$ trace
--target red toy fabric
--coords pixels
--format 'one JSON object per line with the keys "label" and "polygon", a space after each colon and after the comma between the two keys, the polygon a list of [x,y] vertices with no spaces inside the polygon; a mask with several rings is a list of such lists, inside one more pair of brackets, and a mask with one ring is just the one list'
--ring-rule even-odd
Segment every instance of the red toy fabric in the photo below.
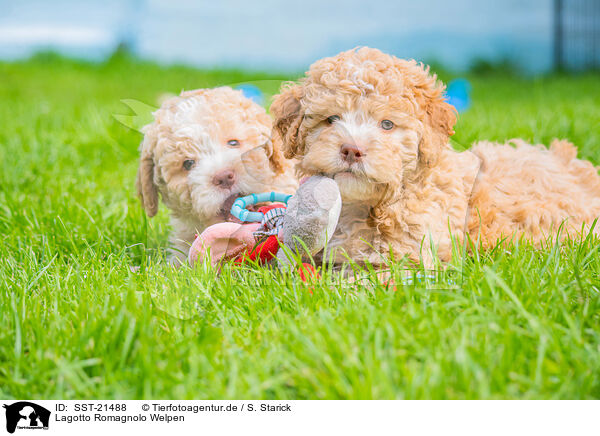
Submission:
{"label": "red toy fabric", "polygon": [[274,258],[279,248],[279,241],[276,235],[270,236],[264,241],[258,244],[249,252],[242,253],[233,261],[237,264],[242,264],[247,261],[258,261],[262,265]]}
{"label": "red toy fabric", "polygon": [[286,205],[281,203],[275,203],[268,205],[258,208],[258,212],[265,214],[269,211],[276,208],[286,208]]}
{"label": "red toy fabric", "polygon": [[320,276],[312,264],[306,263],[302,263],[298,270],[300,275],[300,277],[304,282],[308,281],[308,279],[312,277],[315,278],[319,278]]}

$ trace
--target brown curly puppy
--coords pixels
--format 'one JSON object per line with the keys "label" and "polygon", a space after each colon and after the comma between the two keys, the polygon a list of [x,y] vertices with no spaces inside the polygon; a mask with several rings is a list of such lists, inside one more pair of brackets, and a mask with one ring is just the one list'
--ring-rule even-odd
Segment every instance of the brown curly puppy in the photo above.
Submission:
{"label": "brown curly puppy", "polygon": [[281,143],[285,158],[298,158],[297,171],[302,175],[325,174],[338,181],[343,201],[343,208],[339,224],[328,249],[343,248],[353,260],[379,263],[392,251],[396,257],[404,256],[432,267],[436,256],[443,261],[451,259],[451,234],[462,240],[467,232],[488,247],[502,237],[524,234],[536,244],[568,218],[566,228],[572,233],[600,215],[600,179],[593,165],[575,158],[576,149],[567,142],[554,142],[550,150],[515,140],[517,146],[477,143],[471,151],[458,153],[448,144],[456,119],[454,108],[444,101],[444,87],[427,68],[413,60],[402,60],[370,48],[359,48],[315,62],[300,82],[285,86],[270,107],[274,118],[274,138]]}

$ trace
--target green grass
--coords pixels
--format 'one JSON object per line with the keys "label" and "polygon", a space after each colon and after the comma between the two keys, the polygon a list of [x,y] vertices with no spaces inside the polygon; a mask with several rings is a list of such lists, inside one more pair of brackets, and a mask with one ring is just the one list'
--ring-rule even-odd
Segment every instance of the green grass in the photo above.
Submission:
{"label": "green grass", "polygon": [[[463,259],[463,275],[456,290],[428,289],[418,284],[389,290],[374,282],[368,286],[351,285],[326,274],[319,283],[304,284],[295,276],[265,270],[226,269],[220,278],[207,268],[171,270],[162,262],[168,231],[166,209],[147,221],[135,196],[134,183],[140,134],[117,123],[111,115],[129,113],[120,99],[135,99],[154,105],[160,93],[253,80],[277,80],[283,77],[230,71],[201,71],[180,67],[166,68],[119,58],[98,66],[45,57],[19,63],[0,63],[0,368],[0,398],[383,398],[600,398],[600,242],[593,238],[535,250],[524,243]],[[600,79],[598,75],[524,79],[493,76],[472,77],[474,106],[460,117],[454,144],[460,148],[478,139],[504,140],[515,136],[546,143],[555,137],[567,137],[578,145],[581,156],[600,164]],[[263,82],[269,93],[276,91],[276,82]],[[130,271],[130,266],[142,266],[137,274]]]}

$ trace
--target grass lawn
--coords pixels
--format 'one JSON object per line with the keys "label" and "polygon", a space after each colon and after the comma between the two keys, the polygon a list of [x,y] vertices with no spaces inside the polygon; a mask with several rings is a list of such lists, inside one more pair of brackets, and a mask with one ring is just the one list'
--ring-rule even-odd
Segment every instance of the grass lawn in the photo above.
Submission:
{"label": "grass lawn", "polygon": [[[165,68],[120,58],[100,65],[78,63],[47,56],[20,63],[0,63],[0,357],[0,398],[173,398],[369,399],[600,398],[600,241],[592,238],[535,251],[525,243],[462,259],[463,274],[456,289],[429,289],[417,283],[391,290],[376,284],[366,287],[344,283],[327,273],[321,281],[307,286],[296,277],[267,270],[226,269],[220,278],[207,268],[171,270],[163,262],[168,226],[164,206],[156,218],[146,219],[136,197],[134,183],[140,134],[119,124],[112,115],[130,113],[120,99],[136,99],[154,106],[161,93],[262,79],[266,93],[274,92],[281,77],[230,71],[202,71],[180,67]],[[580,155],[600,165],[600,75],[522,79],[499,76],[472,77],[474,105],[460,117],[454,143],[459,149],[478,139],[504,140],[515,136],[547,144],[553,137],[569,138],[579,147]],[[129,267],[142,266],[136,274]]]}

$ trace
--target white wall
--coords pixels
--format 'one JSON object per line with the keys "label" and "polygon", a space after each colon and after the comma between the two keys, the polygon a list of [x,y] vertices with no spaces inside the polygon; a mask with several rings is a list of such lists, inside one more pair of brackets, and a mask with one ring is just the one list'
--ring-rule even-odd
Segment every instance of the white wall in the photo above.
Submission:
{"label": "white wall", "polygon": [[204,1],[178,0],[122,0],[84,1],[0,0],[0,9],[7,5],[0,18],[0,57],[24,56],[42,45],[56,47],[69,53],[89,57],[100,57],[111,51],[120,39],[129,38],[134,39],[136,51],[142,56],[165,62],[182,62],[205,66],[236,66],[260,69],[305,70],[314,59],[360,45],[374,46],[403,57],[438,61],[454,69],[465,69],[475,57],[494,59],[510,56],[530,71],[544,71],[552,65],[552,0],[513,0],[493,1],[461,0],[388,1],[380,0],[298,0],[289,2],[270,0],[252,2],[240,0]]}

